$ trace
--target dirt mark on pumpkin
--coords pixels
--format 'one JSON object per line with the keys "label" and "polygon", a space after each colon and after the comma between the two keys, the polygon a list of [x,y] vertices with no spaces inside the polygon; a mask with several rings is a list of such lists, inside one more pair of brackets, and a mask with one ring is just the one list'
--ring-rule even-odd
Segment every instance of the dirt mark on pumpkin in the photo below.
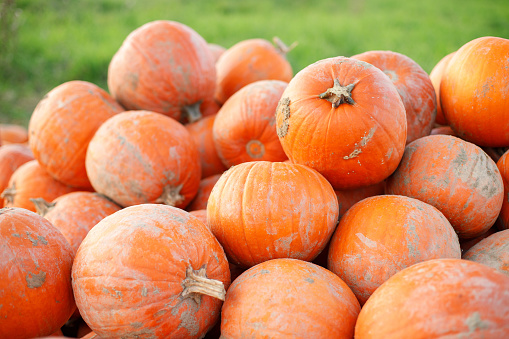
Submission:
{"label": "dirt mark on pumpkin", "polygon": [[283,138],[287,135],[289,129],[290,107],[290,99],[289,97],[285,97],[280,100],[277,107],[276,112],[280,112],[283,116],[283,121],[281,125],[277,128],[277,133],[278,137]]}
{"label": "dirt mark on pumpkin", "polygon": [[355,149],[348,156],[344,156],[343,159],[346,160],[351,159],[356,157],[360,154],[362,153],[362,147],[366,146],[366,144],[370,141],[374,134],[376,129],[376,125],[374,127],[370,129],[367,135],[364,135],[359,143],[355,143]]}
{"label": "dirt mark on pumpkin", "polygon": [[46,272],[42,271],[41,272],[37,274],[30,272],[25,276],[28,288],[36,288],[40,287],[44,284],[46,277]]}

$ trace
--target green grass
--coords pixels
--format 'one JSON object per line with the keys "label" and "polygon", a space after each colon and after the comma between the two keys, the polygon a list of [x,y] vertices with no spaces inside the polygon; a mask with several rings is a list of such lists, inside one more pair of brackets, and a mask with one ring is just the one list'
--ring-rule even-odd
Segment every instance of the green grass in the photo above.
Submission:
{"label": "green grass", "polygon": [[505,0],[434,0],[420,1],[382,0],[319,1],[289,0],[272,1],[262,0],[184,0],[75,0],[3,0],[4,6],[10,2],[15,2],[1,19],[4,41],[0,41],[0,79],[0,123],[20,123],[26,125],[37,102],[51,89],[66,81],[78,79],[93,82],[106,90],[107,67],[111,58],[129,33],[146,22],[163,19],[179,21],[193,28],[207,40],[228,47],[247,38],[271,38],[277,35],[288,44],[298,40],[298,46],[287,55],[295,72],[320,59],[339,55],[348,56],[370,50],[390,50],[405,54],[420,64],[428,73],[441,58],[474,38],[488,35],[509,38],[509,2]]}

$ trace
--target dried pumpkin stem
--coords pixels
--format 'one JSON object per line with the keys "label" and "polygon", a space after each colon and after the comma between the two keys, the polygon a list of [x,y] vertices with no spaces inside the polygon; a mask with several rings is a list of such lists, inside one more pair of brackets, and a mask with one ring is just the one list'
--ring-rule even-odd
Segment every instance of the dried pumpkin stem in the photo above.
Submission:
{"label": "dried pumpkin stem", "polygon": [[14,202],[14,198],[17,192],[15,186],[15,184],[14,183],[11,187],[7,188],[1,193],[0,198],[6,199],[7,203],[11,204]]}
{"label": "dried pumpkin stem", "polygon": [[273,36],[273,41],[276,46],[277,50],[282,54],[285,55],[298,45],[298,43],[297,41],[293,42],[290,46],[287,46],[279,37],[275,36],[274,38]]}
{"label": "dried pumpkin stem", "polygon": [[161,196],[154,202],[158,203],[162,203],[171,206],[176,206],[181,203],[185,200],[185,197],[180,194],[181,188],[182,190],[183,185],[182,184],[180,185],[175,187],[168,185],[163,188],[163,192]]}
{"label": "dried pumpkin stem", "polygon": [[328,89],[323,93],[319,94],[319,98],[327,100],[332,103],[332,108],[336,108],[343,103],[347,103],[351,105],[355,104],[355,103],[351,96],[351,93],[355,85],[351,84],[346,86],[341,85],[338,79],[334,79],[334,86]]}
{"label": "dried pumpkin stem", "polygon": [[35,205],[36,211],[38,214],[44,217],[48,212],[56,206],[56,202],[48,202],[42,198],[30,198],[29,200]]}
{"label": "dried pumpkin stem", "polygon": [[223,301],[225,300],[226,291],[224,285],[221,281],[207,278],[206,275],[206,268],[201,268],[196,271],[191,267],[186,268],[186,277],[183,283],[184,289],[182,293],[182,297],[190,297],[194,299],[199,304],[201,294],[206,295],[219,299]]}
{"label": "dried pumpkin stem", "polygon": [[200,110],[200,106],[203,100],[199,100],[199,101],[193,104],[184,106],[183,109],[184,116],[182,117],[185,122],[186,118],[188,122],[191,123],[195,122],[202,118],[202,114]]}

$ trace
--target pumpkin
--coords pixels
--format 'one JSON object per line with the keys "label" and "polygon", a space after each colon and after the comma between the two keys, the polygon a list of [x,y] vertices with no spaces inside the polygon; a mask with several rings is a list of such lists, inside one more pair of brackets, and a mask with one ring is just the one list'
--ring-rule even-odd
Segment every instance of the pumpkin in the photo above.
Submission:
{"label": "pumpkin", "polygon": [[459,137],[480,146],[499,147],[509,147],[509,114],[507,110],[509,103],[509,97],[507,93],[507,84],[509,80],[509,39],[494,37],[481,37],[468,42],[458,49],[450,61],[443,74],[440,84],[440,97],[443,113],[446,120]]}
{"label": "pumpkin", "polygon": [[434,88],[429,76],[419,64],[409,57],[403,54],[391,51],[387,51],[373,50],[352,56],[352,58],[367,62],[382,70],[392,81],[401,97],[405,108],[407,121],[407,144],[423,136],[429,135],[434,125],[437,111],[437,102]]}
{"label": "pumpkin", "polygon": [[210,228],[207,221],[207,210],[205,209],[198,209],[200,210],[195,210],[189,211],[189,213],[197,218],[201,221],[210,229]]}
{"label": "pumpkin", "polygon": [[436,96],[437,102],[437,112],[435,122],[441,125],[448,125],[444,115],[442,111],[440,100],[440,84],[446,67],[453,56],[456,52],[453,52],[446,55],[441,59],[438,62],[433,68],[430,73],[429,76],[434,88]]}
{"label": "pumpkin", "polygon": [[232,284],[227,293],[221,315],[221,335],[225,338],[334,338],[352,338],[356,319],[360,311],[360,306],[349,287],[339,278],[329,271],[317,265],[300,260],[283,258],[270,260],[259,264],[242,273]]}
{"label": "pumpkin", "polygon": [[[25,163],[29,161],[34,159],[33,155],[31,151],[28,146],[19,144],[13,144],[9,145],[7,144],[0,147],[0,194],[8,187],[9,179],[16,169]],[[4,203],[0,197],[0,208],[2,208]]]}
{"label": "pumpkin", "polygon": [[27,128],[21,125],[15,124],[0,124],[0,144],[23,144],[28,142],[28,132]]}
{"label": "pumpkin", "polygon": [[44,200],[51,201],[62,195],[79,190],[80,189],[68,186],[56,180],[45,171],[36,160],[30,160],[17,168],[11,176],[7,188],[1,193],[0,197],[4,199],[4,207],[20,207],[35,212],[35,206],[30,199],[37,198],[43,198]]}
{"label": "pumpkin", "polygon": [[444,214],[460,237],[466,239],[475,237],[485,232],[494,224],[501,209],[503,198],[503,186],[501,174],[493,160],[479,147],[474,144],[450,135],[431,135],[418,139],[406,146],[404,155],[398,168],[386,183],[386,192],[390,194],[403,195],[415,198],[433,205]]}
{"label": "pumpkin", "polygon": [[430,135],[438,135],[436,134],[443,135],[449,135],[456,136],[455,133],[450,126],[439,126],[434,128],[433,128],[430,133]]}
{"label": "pumpkin", "polygon": [[216,115],[215,115],[205,117],[193,123],[186,124],[185,126],[193,139],[199,153],[202,171],[202,179],[218,174],[222,173],[227,169],[220,158],[217,152],[213,138],[213,133],[212,131],[214,122]]}
{"label": "pumpkin", "polygon": [[109,90],[113,97],[128,110],[147,110],[164,114],[180,121],[197,121],[201,116],[199,109],[201,102],[208,98],[213,98],[214,94],[216,76],[214,60],[206,42],[201,35],[183,23],[165,20],[156,20],[143,25],[129,34],[113,57],[109,65],[107,82]]}
{"label": "pumpkin", "polygon": [[461,259],[433,259],[413,265],[400,271],[379,287],[362,308],[355,327],[355,338],[361,339],[372,338],[428,338],[451,337],[486,338],[505,338],[509,336],[509,329],[507,321],[509,317],[509,277],[485,265]]}
{"label": "pumpkin", "polygon": [[96,85],[85,81],[70,81],[60,85],[53,89],[39,102],[30,118],[29,129],[30,138],[29,143],[35,157],[46,171],[57,180],[69,186],[80,187],[88,189],[92,188],[86,172],[85,161],[86,153],[89,142],[100,125],[110,117],[124,110],[108,93]]}
{"label": "pumpkin", "polygon": [[90,142],[86,157],[86,169],[91,182],[95,190],[111,199],[123,207],[144,203],[164,203],[168,205],[184,208],[195,196],[199,186],[201,174],[201,169],[198,151],[187,129],[177,121],[162,114],[148,111],[126,111],[107,120],[98,130]]}
{"label": "pumpkin", "polygon": [[478,236],[474,238],[468,239],[460,239],[460,246],[463,254],[469,250],[471,248],[482,240],[491,235],[499,231],[498,229],[499,219],[497,219],[497,220],[493,226],[485,232]]}
{"label": "pumpkin", "polygon": [[293,74],[292,66],[286,58],[289,49],[281,43],[276,43],[276,46],[267,40],[258,38],[240,41],[226,50],[216,64],[217,77],[216,82],[216,89],[214,97],[220,104],[224,104],[233,94],[243,87],[256,81],[263,80],[280,80],[288,83],[292,78]]}
{"label": "pumpkin", "polygon": [[274,113],[283,92],[288,83],[278,80],[260,80],[247,85],[231,96],[220,109],[214,121],[213,128],[213,138],[217,152],[224,165],[228,168],[241,163],[251,161],[283,161],[287,159],[276,132]]}
{"label": "pumpkin", "polygon": [[364,199],[350,208],[340,221],[329,245],[328,260],[327,268],[337,274],[352,290],[362,306],[375,290],[397,272],[416,263],[431,259],[444,258],[461,258],[461,251],[458,237],[453,228],[441,212],[434,207],[419,200],[403,196],[387,195],[381,195]]}
{"label": "pumpkin", "polygon": [[381,195],[385,193],[385,181],[381,182],[373,185],[362,187],[356,189],[344,190],[335,190],[336,195],[338,199],[339,211],[339,219],[356,203],[366,198],[377,195]]}
{"label": "pumpkin", "polygon": [[80,244],[90,230],[101,220],[105,217],[121,209],[121,207],[105,197],[97,193],[89,192],[73,192],[63,195],[50,202],[40,198],[31,200],[35,205],[38,214],[51,222],[64,236],[71,246],[73,255],[74,256]]}
{"label": "pumpkin", "polygon": [[500,224],[499,224],[501,229],[509,229],[509,151],[505,151],[496,163],[497,167],[501,174],[503,180],[504,190],[504,196],[499,216]]}
{"label": "pumpkin", "polygon": [[404,106],[395,86],[381,70],[365,62],[345,57],[336,57],[321,60],[304,68],[291,80],[278,105],[276,115],[276,125],[279,138],[285,152],[292,162],[308,166],[318,171],[331,183],[335,190],[352,189],[376,184],[387,178],[396,168],[403,155],[406,139],[406,115]]}
{"label": "pumpkin", "polygon": [[201,221],[181,209],[161,204],[141,204],[131,206],[107,216],[91,229],[78,249],[72,269],[72,284],[78,308],[84,320],[95,333],[102,338],[140,337],[148,335],[159,338],[200,338],[213,326],[218,319],[223,300],[230,281],[228,262],[221,246]]}
{"label": "pumpkin", "polygon": [[0,280],[0,292],[2,308],[0,306],[0,338],[30,338],[50,335],[60,329],[66,322],[75,310],[75,306],[71,284],[71,275],[72,257],[71,248],[63,236],[49,221],[34,213],[22,208],[2,208],[0,212]]}
{"label": "pumpkin", "polygon": [[226,48],[218,44],[214,43],[208,43],[208,47],[213,57],[215,63],[217,63],[217,61],[222,54],[227,50]]}
{"label": "pumpkin", "polygon": [[194,198],[186,208],[187,211],[206,209],[209,196],[214,186],[221,176],[221,174],[216,174],[201,180],[199,186],[197,193]]}
{"label": "pumpkin", "polygon": [[333,189],[324,177],[311,168],[301,165],[283,162],[254,161],[240,164],[232,167],[221,176],[210,194],[207,207],[207,218],[210,228],[225,250],[230,262],[242,267],[247,268],[270,259],[281,258],[292,258],[311,261],[324,249],[336,226],[338,217],[338,203]]}
{"label": "pumpkin", "polygon": [[509,276],[509,230],[507,229],[502,231],[494,233],[488,236],[480,241],[463,254],[463,259],[477,262],[496,269],[501,272]]}

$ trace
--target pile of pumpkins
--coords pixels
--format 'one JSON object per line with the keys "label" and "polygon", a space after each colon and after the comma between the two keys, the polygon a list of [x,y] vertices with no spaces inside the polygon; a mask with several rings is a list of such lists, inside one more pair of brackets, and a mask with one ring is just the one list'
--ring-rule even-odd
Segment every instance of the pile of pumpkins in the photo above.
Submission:
{"label": "pile of pumpkins", "polygon": [[0,154],[0,244],[0,338],[26,338],[69,335],[69,323],[82,322],[72,336],[87,338],[353,338],[420,338],[448,336],[509,338],[509,78],[509,40],[496,37],[478,37],[442,59],[429,75],[411,58],[393,51],[371,51],[348,57],[332,57],[317,61],[294,74],[286,55],[291,49],[279,40],[247,39],[227,49],[205,41],[196,31],[180,22],[161,20],[147,23],[130,33],[112,59],[108,71],[108,92],[91,83],[75,80],[59,85],[42,98],[31,116],[26,137],[16,141],[3,139]]}

